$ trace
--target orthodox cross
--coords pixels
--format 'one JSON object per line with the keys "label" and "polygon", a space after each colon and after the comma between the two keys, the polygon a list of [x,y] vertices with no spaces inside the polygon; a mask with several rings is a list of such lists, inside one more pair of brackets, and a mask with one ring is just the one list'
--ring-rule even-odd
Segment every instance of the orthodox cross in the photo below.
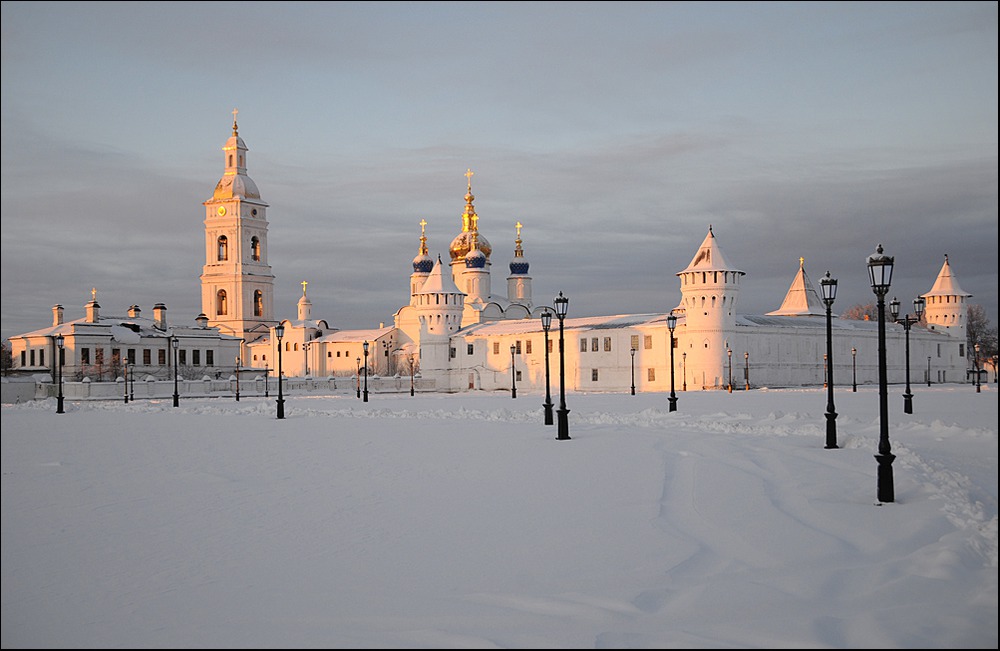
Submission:
{"label": "orthodox cross", "polygon": [[465,176],[467,177],[468,183],[468,187],[471,191],[471,178],[474,174],[471,169],[472,168],[468,168],[466,173]]}
{"label": "orthodox cross", "polygon": [[307,281],[302,281],[301,286],[302,284],[303,290],[303,295],[305,298],[306,294],[306,287],[308,283]]}

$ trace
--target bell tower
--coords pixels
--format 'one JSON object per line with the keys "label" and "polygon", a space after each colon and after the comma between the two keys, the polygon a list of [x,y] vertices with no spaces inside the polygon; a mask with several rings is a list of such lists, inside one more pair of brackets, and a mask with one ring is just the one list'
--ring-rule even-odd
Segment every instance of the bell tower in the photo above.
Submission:
{"label": "bell tower", "polygon": [[247,147],[238,133],[237,112],[234,108],[232,134],[224,146],[224,174],[217,184],[212,197],[205,202],[205,264],[201,275],[202,311],[208,318],[208,325],[219,329],[221,333],[241,338],[250,343],[267,334],[270,327],[276,323],[273,316],[273,291],[274,277],[267,262],[267,241],[268,223],[266,217],[267,204],[261,200],[257,186],[247,174]]}

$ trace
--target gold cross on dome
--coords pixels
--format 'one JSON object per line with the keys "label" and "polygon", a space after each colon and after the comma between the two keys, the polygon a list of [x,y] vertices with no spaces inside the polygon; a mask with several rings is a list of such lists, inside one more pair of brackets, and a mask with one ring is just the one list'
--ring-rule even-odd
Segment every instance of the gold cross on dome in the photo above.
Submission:
{"label": "gold cross on dome", "polygon": [[517,234],[517,238],[520,238],[522,225],[518,220],[515,225],[516,226]]}
{"label": "gold cross on dome", "polygon": [[467,178],[468,182],[468,186],[471,190],[471,178],[474,174],[471,169],[472,168],[468,168],[466,173],[465,175]]}
{"label": "gold cross on dome", "polygon": [[420,223],[422,235],[425,233],[425,227],[427,224],[426,220],[422,219]]}
{"label": "gold cross on dome", "polygon": [[92,300],[96,301],[96,294],[97,292],[96,287],[94,288],[92,288]]}
{"label": "gold cross on dome", "polygon": [[306,287],[308,283],[307,281],[302,281],[301,285],[302,285],[303,291],[303,295],[305,298],[306,294]]}

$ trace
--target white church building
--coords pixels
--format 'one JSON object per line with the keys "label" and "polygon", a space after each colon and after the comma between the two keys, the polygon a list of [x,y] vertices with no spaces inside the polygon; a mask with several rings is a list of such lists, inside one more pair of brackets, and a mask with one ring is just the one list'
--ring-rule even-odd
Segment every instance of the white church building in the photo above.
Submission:
{"label": "white church building", "polygon": [[[365,375],[375,391],[409,389],[411,376],[419,377],[420,391],[518,390],[545,391],[547,374],[557,387],[559,321],[545,332],[540,316],[553,308],[550,299],[536,300],[518,222],[506,278],[506,294],[495,293],[491,277],[494,248],[480,230],[470,169],[459,231],[443,257],[431,254],[423,221],[418,248],[406,283],[409,299],[395,312],[392,324],[361,330],[345,330],[314,316],[304,280],[295,318],[275,318],[274,275],[268,261],[268,205],[247,173],[247,149],[234,118],[232,133],[224,146],[223,175],[204,206],[204,263],[200,277],[202,312],[189,327],[166,322],[166,306],[156,304],[153,319],[142,319],[137,304],[125,315],[101,315],[95,290],[81,320],[64,321],[62,305],[54,306],[52,326],[11,338],[14,371],[54,374],[58,336],[62,343],[66,378],[95,378],[95,365],[115,366],[124,360],[139,377],[166,378],[174,364],[183,376],[227,376],[239,370],[276,377],[279,354],[284,377],[346,379],[336,386],[353,390]],[[759,316],[738,312],[739,291],[748,274],[726,258],[711,226],[688,265],[675,273],[681,298],[672,312],[568,317],[563,323],[566,387],[568,391],[693,391],[822,385],[827,377],[826,309],[801,260],[779,309]],[[967,374],[966,323],[968,294],[961,289],[946,255],[940,272],[925,295],[925,318],[909,331],[912,382],[963,382]],[[834,385],[878,383],[878,321],[833,318],[832,327]],[[888,382],[904,383],[907,364],[904,327],[891,321],[886,305]],[[673,337],[668,326],[668,314],[677,317]]]}

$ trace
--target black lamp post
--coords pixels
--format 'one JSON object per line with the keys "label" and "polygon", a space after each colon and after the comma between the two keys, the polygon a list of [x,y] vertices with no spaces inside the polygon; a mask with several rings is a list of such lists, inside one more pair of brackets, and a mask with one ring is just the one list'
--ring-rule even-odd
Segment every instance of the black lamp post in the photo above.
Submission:
{"label": "black lamp post", "polygon": [[516,384],[515,357],[516,346],[513,343],[510,347],[511,359],[511,378],[512,382],[511,389],[511,397],[516,399],[517,395]]}
{"label": "black lamp post", "polygon": [[828,388],[829,383],[828,380],[828,365],[827,363],[828,357],[827,353],[823,353],[823,371],[824,383],[823,385],[824,389]]}
{"label": "black lamp post", "polygon": [[124,403],[128,405],[129,399],[129,395],[128,388],[129,384],[128,362],[127,358],[123,358],[124,389]]}
{"label": "black lamp post", "polygon": [[267,363],[265,363],[265,397],[269,397],[269,368]]}
{"label": "black lamp post", "polygon": [[826,309],[827,369],[827,395],[828,399],[826,415],[826,449],[833,449],[838,448],[837,440],[836,419],[837,415],[834,404],[833,352],[832,341],[832,306],[836,297],[838,281],[831,276],[828,270],[826,274],[820,281],[822,294],[822,299]]}
{"label": "black lamp post", "polygon": [[282,384],[282,377],[283,373],[282,366],[282,340],[284,333],[284,326],[280,324],[275,326],[274,330],[278,345],[278,397],[276,402],[277,406],[277,419],[284,419],[284,402]]}
{"label": "black lamp post", "polygon": [[674,356],[675,340],[674,335],[677,319],[676,315],[671,312],[667,317],[667,323],[670,335],[670,378],[671,388],[670,395],[668,399],[669,406],[668,411],[673,412],[677,410],[677,397],[675,391],[675,367]]}
{"label": "black lamp post", "polygon": [[728,367],[728,392],[732,394],[732,387],[733,389],[732,380],[732,351],[727,345]]}
{"label": "black lamp post", "polygon": [[367,361],[369,353],[369,342],[364,340],[363,344],[364,366],[364,380],[363,401],[368,402],[369,396],[367,378],[368,378],[368,365]]}
{"label": "black lamp post", "polygon": [[911,326],[919,321],[924,311],[925,302],[923,298],[919,297],[913,301],[915,317],[907,314],[901,319],[899,318],[900,308],[900,302],[894,297],[890,303],[890,311],[894,321],[901,324],[904,328],[905,334],[905,358],[906,380],[906,389],[904,395],[904,412],[908,414],[913,414],[912,401],[912,396],[910,382],[910,356],[909,335]]}
{"label": "black lamp post", "polygon": [[[135,370],[136,369],[132,368],[129,373],[128,377],[129,389],[129,397],[130,401],[134,402],[134,388]],[[132,364],[134,367],[134,359]],[[128,359],[126,356],[126,362]]]}
{"label": "black lamp post", "polygon": [[[996,384],[998,383],[997,370],[998,359],[998,355],[994,355],[993,357],[994,371],[994,383]],[[987,382],[988,380],[988,375],[987,377]]]}
{"label": "black lamp post", "polygon": [[569,440],[568,411],[565,400],[565,361],[564,338],[564,320],[567,314],[569,299],[560,291],[559,295],[554,300],[554,306],[560,327],[559,345],[560,367],[560,405],[557,411],[558,419],[558,426],[557,440]]}
{"label": "black lamp post", "polygon": [[58,385],[57,406],[57,414],[64,414],[64,402],[62,372],[64,361],[64,336],[60,334],[56,336],[57,354],[57,381]]}
{"label": "black lamp post", "polygon": [[877,484],[877,499],[881,502],[894,502],[894,488],[892,466],[895,457],[891,452],[888,425],[887,373],[885,323],[885,296],[890,287],[895,257],[884,255],[882,247],[879,243],[875,253],[869,256],[867,262],[871,286],[877,298],[878,326],[878,356],[880,431],[878,453],[875,457],[878,463]]}
{"label": "black lamp post", "polygon": [[744,354],[745,360],[745,390],[748,391],[750,387],[749,380],[749,354],[746,350]]}
{"label": "black lamp post", "polygon": [[631,359],[631,395],[635,395],[635,357],[636,351],[635,347],[630,349]]}
{"label": "black lamp post", "polygon": [[411,380],[410,393],[411,397],[415,395],[414,376],[414,358],[412,354],[408,356],[408,361],[410,369]]}
{"label": "black lamp post", "polygon": [[361,368],[361,358],[357,356],[356,361],[356,396],[359,400],[361,397],[361,374],[360,376]]}
{"label": "black lamp post", "polygon": [[240,356],[236,356],[235,360],[236,364],[236,389],[235,400],[240,402],[240,380],[241,360]]}
{"label": "black lamp post", "polygon": [[682,391],[686,392],[687,385],[686,382],[686,351],[682,353],[682,362],[683,378]]}
{"label": "black lamp post", "polygon": [[545,402],[543,403],[544,417],[544,425],[553,425],[553,405],[550,394],[549,342],[549,332],[553,315],[552,312],[546,309],[541,313],[541,321],[544,334],[545,379]]}
{"label": "black lamp post", "polygon": [[979,360],[980,346],[979,342],[974,345],[975,354],[974,363],[976,390],[977,394],[981,392],[980,372]]}
{"label": "black lamp post", "polygon": [[171,343],[174,353],[174,369],[173,367],[174,380],[173,406],[178,408],[179,404],[178,377],[179,373],[178,359],[179,341],[175,334],[171,339]]}
{"label": "black lamp post", "polygon": [[856,359],[857,351],[856,347],[852,347],[851,351],[852,355],[852,392],[857,392],[856,369]]}
{"label": "black lamp post", "polygon": [[927,369],[927,374],[926,378],[927,386],[930,387],[931,385],[931,356],[928,356]]}

